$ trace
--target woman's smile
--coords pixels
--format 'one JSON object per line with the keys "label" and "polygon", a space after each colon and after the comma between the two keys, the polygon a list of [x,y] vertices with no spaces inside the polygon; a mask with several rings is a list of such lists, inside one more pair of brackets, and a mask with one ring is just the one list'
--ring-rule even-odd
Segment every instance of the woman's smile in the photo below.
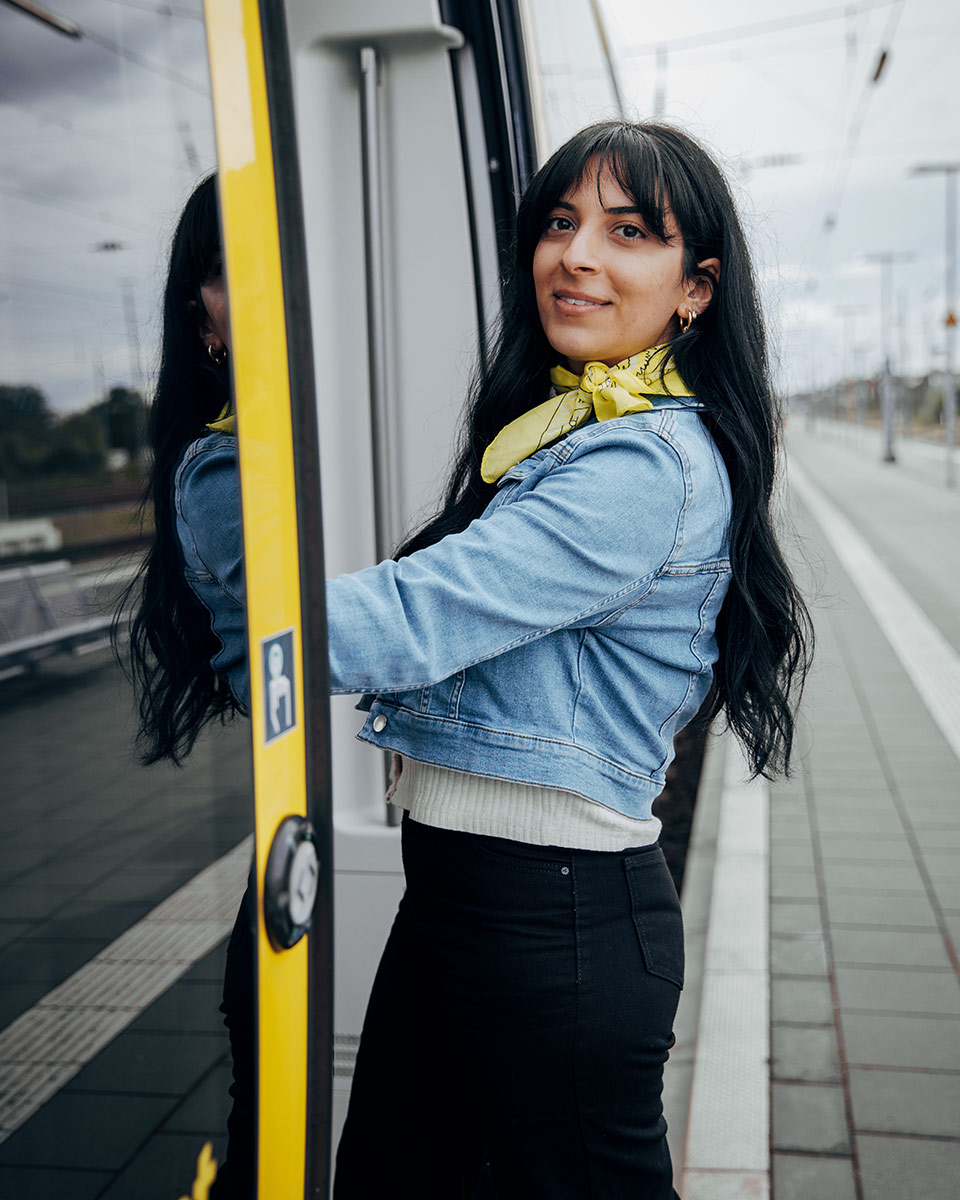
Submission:
{"label": "woman's smile", "polygon": [[554,293],[557,306],[564,315],[574,316],[596,310],[609,304],[609,302],[584,295],[585,294],[566,290]]}

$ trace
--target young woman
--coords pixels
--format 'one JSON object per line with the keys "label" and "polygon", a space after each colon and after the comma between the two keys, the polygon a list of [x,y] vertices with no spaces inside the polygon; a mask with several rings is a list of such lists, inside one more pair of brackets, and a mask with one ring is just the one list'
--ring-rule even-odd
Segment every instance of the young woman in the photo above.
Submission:
{"label": "young woman", "polygon": [[[362,738],[399,756],[402,768],[392,800],[406,808],[402,837],[407,887],[371,993],[337,1165],[336,1199],[471,1197],[486,1160],[500,1199],[675,1198],[660,1095],[684,967],[679,904],[658,846],[651,804],[662,787],[675,733],[691,719],[724,713],[758,773],[789,765],[794,703],[808,660],[808,617],[775,541],[770,513],[779,431],[748,251],[727,186],[711,158],[689,137],[670,127],[619,123],[592,125],[561,148],[532,180],[518,212],[515,265],[507,285],[500,343],[475,395],[443,508],[391,561],[327,583],[333,690],[365,694]],[[210,481],[234,468],[195,430],[180,432],[175,464],[212,454]],[[166,746],[183,746],[191,726],[171,727]],[[195,341],[212,343],[210,320],[194,328]],[[217,690],[190,718],[217,711]],[[192,560],[180,526],[186,575],[193,587]],[[205,598],[217,629],[216,595]]]}
{"label": "young woman", "polygon": [[527,188],[518,212],[515,260],[493,364],[479,384],[442,511],[389,562],[328,583],[330,658],[335,691],[367,693],[363,739],[400,755],[404,766],[393,799],[408,811],[402,829],[406,890],[370,998],[338,1160],[335,1197],[468,1197],[486,1158],[501,1200],[664,1200],[675,1196],[661,1104],[661,1081],[683,974],[681,911],[660,851],[650,805],[662,788],[675,733],[699,713],[704,721],[723,711],[758,773],[789,765],[795,701],[808,660],[808,617],[775,541],[771,513],[779,428],[747,246],[724,178],[692,139],[671,127],[614,122],[586,128],[555,153]]}

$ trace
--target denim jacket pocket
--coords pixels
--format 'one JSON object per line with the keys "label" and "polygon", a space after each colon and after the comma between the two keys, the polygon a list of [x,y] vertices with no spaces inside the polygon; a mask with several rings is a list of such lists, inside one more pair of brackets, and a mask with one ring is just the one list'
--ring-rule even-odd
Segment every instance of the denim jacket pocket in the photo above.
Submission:
{"label": "denim jacket pocket", "polygon": [[684,956],[682,916],[678,897],[661,852],[654,855],[631,856],[623,861],[631,899],[631,911],[647,972],[667,980],[682,990],[684,979]]}

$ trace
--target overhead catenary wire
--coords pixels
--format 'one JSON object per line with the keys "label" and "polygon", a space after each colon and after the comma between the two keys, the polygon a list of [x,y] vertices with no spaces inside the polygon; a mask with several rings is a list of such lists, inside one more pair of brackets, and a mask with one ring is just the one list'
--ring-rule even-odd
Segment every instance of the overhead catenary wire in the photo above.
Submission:
{"label": "overhead catenary wire", "polygon": [[804,14],[798,14],[735,26],[730,26],[698,34],[624,47],[619,56],[624,59],[634,57],[655,56],[665,51],[676,52],[729,41],[738,41],[744,38],[788,31],[801,27],[844,19],[890,5],[901,6],[904,0],[865,0],[859,4],[847,4]]}
{"label": "overhead catenary wire", "polygon": [[881,78],[889,59],[889,52],[904,6],[904,0],[894,0],[894,7],[890,13],[879,44],[879,53],[872,72],[864,80],[839,155],[834,181],[820,233],[830,233],[836,225],[851,166],[874,91]]}

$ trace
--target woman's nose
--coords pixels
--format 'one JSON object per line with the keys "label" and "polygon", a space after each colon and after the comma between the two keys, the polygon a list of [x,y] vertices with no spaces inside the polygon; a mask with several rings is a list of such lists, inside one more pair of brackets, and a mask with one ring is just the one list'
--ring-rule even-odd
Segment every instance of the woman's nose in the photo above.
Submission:
{"label": "woman's nose", "polygon": [[571,273],[595,272],[598,268],[599,261],[595,234],[585,227],[580,227],[567,243],[562,256],[563,266]]}

